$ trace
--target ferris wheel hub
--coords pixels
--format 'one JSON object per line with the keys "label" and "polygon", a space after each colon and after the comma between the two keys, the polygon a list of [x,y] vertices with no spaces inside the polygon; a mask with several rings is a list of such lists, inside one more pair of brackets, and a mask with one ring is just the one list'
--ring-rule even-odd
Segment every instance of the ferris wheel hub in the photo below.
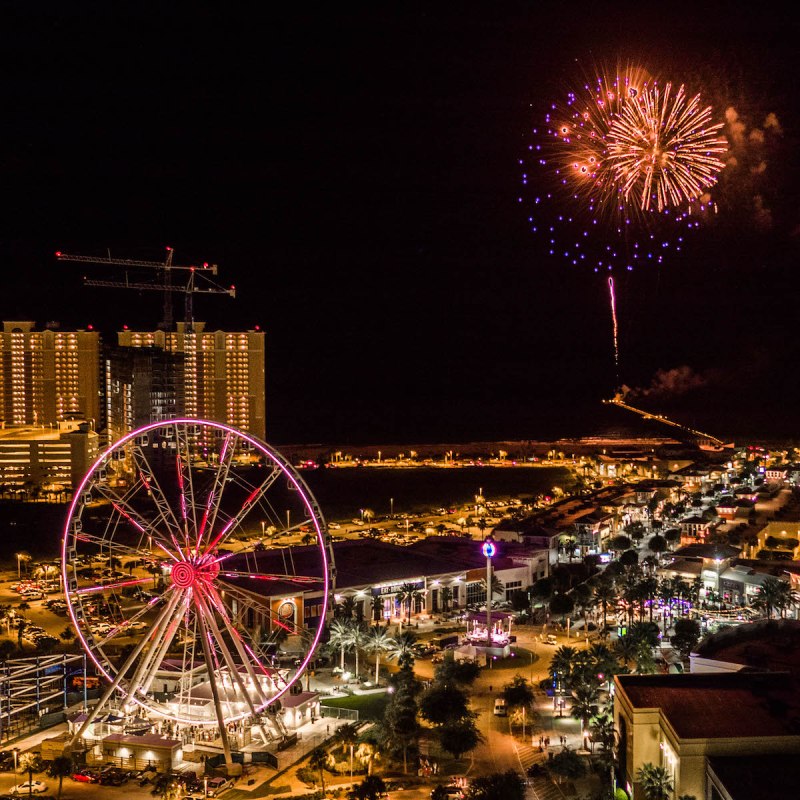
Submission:
{"label": "ferris wheel hub", "polygon": [[171,580],[173,584],[179,588],[188,588],[196,582],[198,576],[198,572],[194,565],[187,561],[180,561],[173,566],[171,572]]}

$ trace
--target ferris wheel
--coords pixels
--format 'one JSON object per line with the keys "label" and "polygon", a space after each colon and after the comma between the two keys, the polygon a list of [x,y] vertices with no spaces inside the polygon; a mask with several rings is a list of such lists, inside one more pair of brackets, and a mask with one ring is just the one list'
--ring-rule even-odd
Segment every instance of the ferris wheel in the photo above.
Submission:
{"label": "ferris wheel", "polygon": [[284,457],[262,441],[221,423],[192,419],[177,419],[147,425],[120,439],[92,465],[75,494],[66,520],[62,548],[62,576],[69,614],[86,653],[109,684],[103,697],[72,740],[78,740],[101,708],[113,700],[125,712],[141,719],[155,717],[191,726],[217,725],[224,734],[227,724],[249,718],[269,738],[284,735],[278,701],[306,671],[321,636],[332,585],[333,565],[332,550],[323,516],[305,482]]}

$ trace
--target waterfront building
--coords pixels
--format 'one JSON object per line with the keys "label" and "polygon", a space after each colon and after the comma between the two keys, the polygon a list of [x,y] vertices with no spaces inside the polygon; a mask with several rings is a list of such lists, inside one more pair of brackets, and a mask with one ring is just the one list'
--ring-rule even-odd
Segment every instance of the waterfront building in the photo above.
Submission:
{"label": "waterfront building", "polygon": [[0,335],[0,426],[52,426],[69,419],[78,418],[96,423],[100,409],[99,358],[100,338],[97,332],[89,330],[70,331],[53,328],[37,331],[33,321],[4,321]]}
{"label": "waterfront building", "polygon": [[[486,602],[486,562],[477,542],[457,537],[429,537],[405,547],[374,540],[348,540],[332,543],[337,576],[334,603],[343,603],[347,598],[354,617],[368,621],[399,620],[410,615],[411,621]],[[315,627],[319,621],[323,599],[321,590],[313,583],[306,588],[296,582],[275,580],[267,583],[256,578],[238,577],[227,579],[231,591],[237,594],[237,606],[243,615],[242,624],[251,629],[270,630],[277,620],[288,626]],[[503,585],[502,596],[495,594],[494,600],[509,601],[514,591],[526,589],[544,567],[524,546],[506,543],[494,561],[494,574]],[[247,571],[259,574],[286,574],[286,552],[280,549],[267,549],[242,555],[231,555],[226,562],[231,571]],[[313,575],[319,556],[318,547],[312,546],[292,548],[291,557],[294,574]],[[255,606],[262,607],[266,584],[269,592],[270,619],[256,617]],[[248,595],[258,596],[259,604],[248,603]]]}
{"label": "waterfront building", "polygon": [[[118,332],[119,348],[151,348],[182,357],[182,366],[174,362],[170,368],[178,371],[166,379],[168,360],[164,361],[162,373],[165,396],[159,408],[151,408],[150,421],[155,421],[171,403],[178,407],[182,394],[183,412],[187,417],[205,419],[228,424],[263,439],[265,434],[265,345],[263,332],[255,330],[233,332],[206,330],[203,322],[188,323],[178,321],[175,331],[137,331],[125,330]],[[117,377],[110,371],[105,379],[113,384]],[[115,430],[119,429],[120,421],[115,421]]]}

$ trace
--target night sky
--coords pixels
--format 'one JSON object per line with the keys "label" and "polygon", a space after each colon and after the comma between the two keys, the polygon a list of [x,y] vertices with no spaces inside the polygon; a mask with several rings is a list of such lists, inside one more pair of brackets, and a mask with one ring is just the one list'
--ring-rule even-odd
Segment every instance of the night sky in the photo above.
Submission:
{"label": "night sky", "polygon": [[[23,4],[3,12],[2,85],[2,318],[96,327],[109,335],[121,324],[152,327],[160,320],[160,294],[83,288],[82,275],[111,279],[120,275],[55,261],[54,251],[160,260],[167,244],[175,248],[175,263],[218,263],[221,283],[237,285],[238,298],[197,298],[195,317],[232,329],[260,326],[267,334],[268,439],[276,443],[460,441],[587,434],[633,422],[625,413],[599,404],[617,388],[605,278],[554,260],[528,228],[518,164],[544,108],[596,62],[634,61],[703,92],[720,117],[734,108],[744,130],[740,170],[719,187],[720,213],[660,267],[619,275],[620,376],[640,405],[724,437],[796,437],[798,412],[798,164],[797,17],[773,4],[696,4],[702,11],[685,11],[680,4],[613,4],[613,15],[597,11],[607,3],[429,3],[282,4],[293,9],[218,4],[212,12],[189,3]],[[780,123],[763,142],[759,136],[770,113]]]}

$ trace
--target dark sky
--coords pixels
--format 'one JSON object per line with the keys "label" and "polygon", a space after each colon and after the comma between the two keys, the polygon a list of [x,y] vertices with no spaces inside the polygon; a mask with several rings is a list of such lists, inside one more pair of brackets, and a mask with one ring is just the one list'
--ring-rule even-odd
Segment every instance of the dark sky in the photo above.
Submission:
{"label": "dark sky", "polygon": [[[637,388],[640,404],[723,436],[795,436],[799,404],[797,312],[798,95],[794,69],[799,24],[791,13],[704,3],[693,13],[679,5],[603,4],[413,2],[397,4],[279,4],[293,10],[219,3],[210,11],[193,5],[133,3],[20,4],[4,14],[2,33],[2,264],[1,317],[97,326],[109,334],[121,324],[154,326],[160,318],[160,296],[82,287],[83,266],[55,262],[54,251],[159,259],[171,244],[177,263],[218,262],[221,282],[237,284],[238,298],[199,298],[196,316],[230,328],[261,326],[267,333],[268,438],[275,442],[389,442],[544,437],[628,423],[625,413],[599,406],[616,386],[605,280],[550,259],[525,222],[518,162],[544,106],[594,61],[632,60],[701,89],[716,109],[735,108],[749,135],[774,113],[781,129],[752,165],[753,178],[719,188],[726,202],[716,222],[694,234],[682,253],[655,270],[638,270],[619,278],[620,382]],[[772,219],[766,232],[755,224],[754,196]]]}

